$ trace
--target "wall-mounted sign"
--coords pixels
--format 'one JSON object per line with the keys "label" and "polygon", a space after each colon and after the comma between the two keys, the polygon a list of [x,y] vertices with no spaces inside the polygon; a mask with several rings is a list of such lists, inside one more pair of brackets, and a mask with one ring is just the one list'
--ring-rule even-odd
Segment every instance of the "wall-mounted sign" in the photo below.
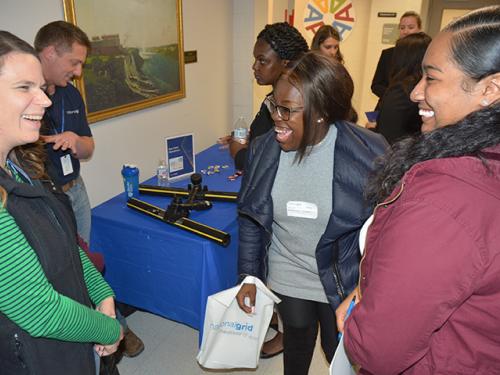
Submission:
{"label": "wall-mounted sign", "polygon": [[398,15],[397,14],[396,12],[378,12],[377,15],[378,17],[385,18],[394,18]]}
{"label": "wall-mounted sign", "polygon": [[185,64],[198,62],[197,61],[197,51],[195,50],[191,50],[193,51],[184,51],[184,62]]}
{"label": "wall-mounted sign", "polygon": [[355,12],[352,0],[310,0],[306,2],[304,10],[304,23],[305,37],[312,39],[317,30],[322,26],[326,24],[335,27],[339,33],[342,40],[346,39],[352,31],[355,23]]}
{"label": "wall-mounted sign", "polygon": [[399,37],[399,24],[385,24],[383,25],[382,34],[382,44],[395,44],[397,40]]}

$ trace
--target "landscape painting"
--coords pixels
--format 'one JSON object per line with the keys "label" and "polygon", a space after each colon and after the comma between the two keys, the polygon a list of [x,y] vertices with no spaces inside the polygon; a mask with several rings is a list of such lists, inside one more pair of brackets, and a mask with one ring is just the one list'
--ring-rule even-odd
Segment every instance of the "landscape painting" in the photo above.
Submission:
{"label": "landscape painting", "polygon": [[81,79],[76,80],[76,84],[85,100],[89,122],[93,122],[185,97],[184,67],[182,35],[182,19],[181,0],[63,0],[66,20],[80,27],[89,37],[92,47],[88,55]]}

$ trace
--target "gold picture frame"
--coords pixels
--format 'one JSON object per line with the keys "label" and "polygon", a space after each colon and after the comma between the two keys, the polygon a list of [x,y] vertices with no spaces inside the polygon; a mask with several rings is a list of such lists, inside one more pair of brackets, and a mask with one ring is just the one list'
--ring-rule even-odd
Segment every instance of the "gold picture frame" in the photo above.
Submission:
{"label": "gold picture frame", "polygon": [[91,123],[139,110],[185,97],[185,83],[182,19],[182,0],[63,0],[65,20],[78,26],[86,32],[92,44],[92,48],[87,58],[82,77],[74,81],[86,102],[88,121]]}

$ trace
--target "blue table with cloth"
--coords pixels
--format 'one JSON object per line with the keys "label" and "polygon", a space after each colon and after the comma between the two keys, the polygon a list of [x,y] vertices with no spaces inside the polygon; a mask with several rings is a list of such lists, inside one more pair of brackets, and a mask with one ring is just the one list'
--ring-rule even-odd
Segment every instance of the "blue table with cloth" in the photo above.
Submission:
{"label": "blue table with cloth", "polygon": [[[136,307],[188,325],[202,332],[207,296],[234,286],[237,281],[237,251],[238,239],[237,208],[235,203],[225,202],[213,202],[213,207],[206,211],[192,211],[190,215],[191,219],[227,232],[231,235],[231,244],[227,247],[223,247],[211,241],[180,229],[127,207],[124,192],[92,209],[92,230],[91,239],[92,249],[103,253],[105,260],[105,277],[115,292],[117,300]],[[240,179],[231,182],[227,177],[234,173],[234,165],[227,149],[220,149],[220,145],[215,145],[195,155],[197,171],[207,170],[209,166],[220,165],[220,172],[209,175],[202,173],[203,185],[207,185],[209,190],[238,192],[240,185]],[[172,198],[140,194],[139,199],[165,209]],[[190,180],[186,179],[168,184],[175,187],[186,187]],[[156,186],[156,176],[143,183]]]}

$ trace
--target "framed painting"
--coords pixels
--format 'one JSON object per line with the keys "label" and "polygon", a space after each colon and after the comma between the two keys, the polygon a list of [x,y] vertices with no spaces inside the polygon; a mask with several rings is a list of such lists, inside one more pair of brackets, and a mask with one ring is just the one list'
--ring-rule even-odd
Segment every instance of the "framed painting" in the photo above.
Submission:
{"label": "framed painting", "polygon": [[89,37],[92,47],[88,55],[81,79],[75,81],[86,103],[88,119],[91,123],[185,97],[184,62],[182,20],[182,0],[63,0],[65,19],[81,28]]}

